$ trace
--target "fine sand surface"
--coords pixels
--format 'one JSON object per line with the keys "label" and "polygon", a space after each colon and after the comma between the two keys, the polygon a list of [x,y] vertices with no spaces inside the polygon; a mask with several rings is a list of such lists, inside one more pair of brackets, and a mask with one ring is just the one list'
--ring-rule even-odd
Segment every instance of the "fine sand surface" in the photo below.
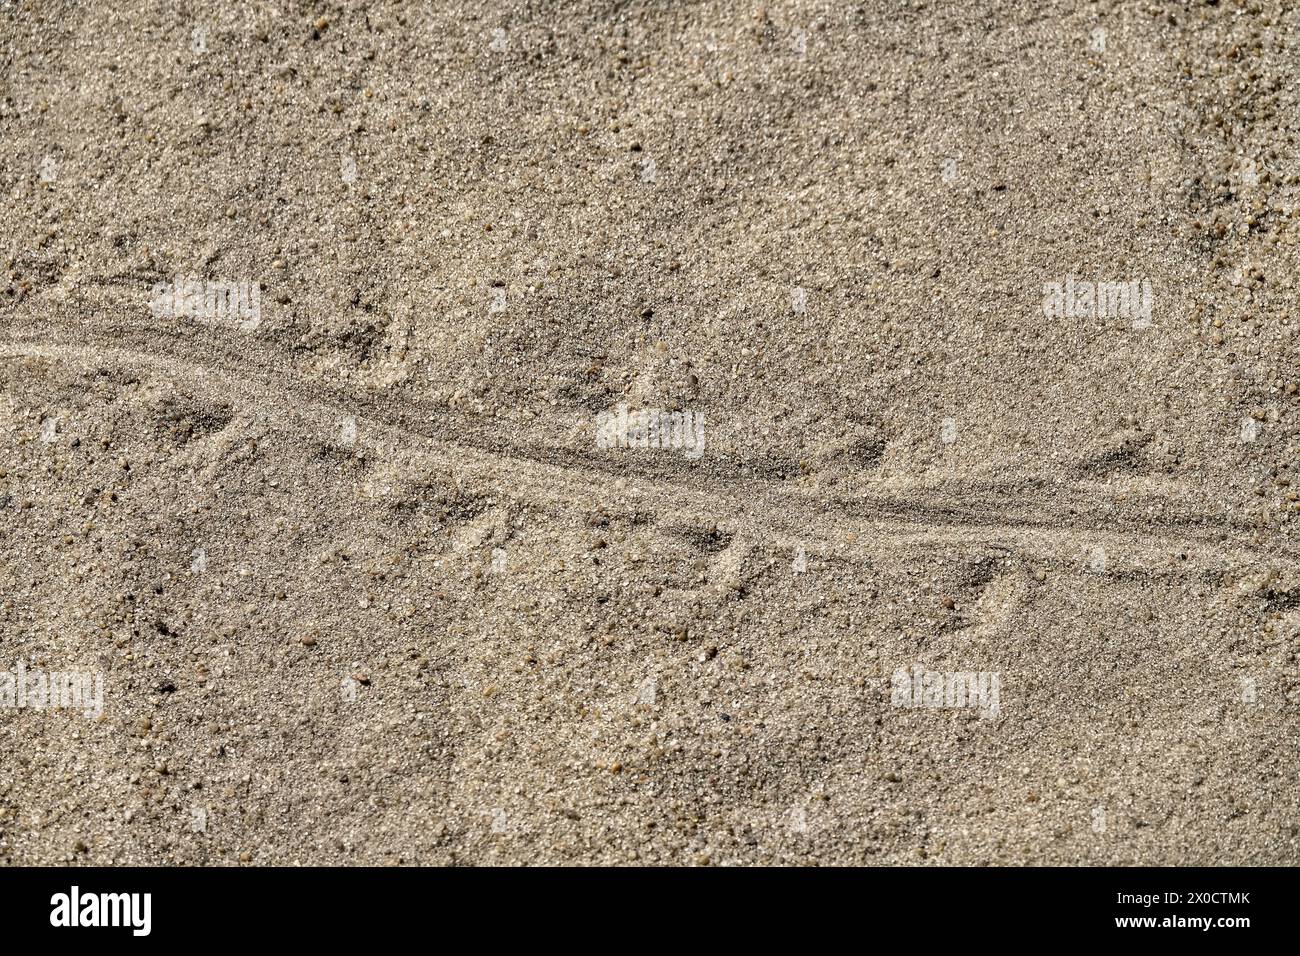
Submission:
{"label": "fine sand surface", "polygon": [[[0,0],[0,672],[79,672],[103,678],[102,712],[0,706],[0,864],[1294,864],[1300,861],[1300,339],[1300,6],[1289,2],[522,2],[507,4]],[[641,448],[598,440],[598,424],[620,409],[689,413],[704,446]],[[257,314],[158,308],[158,288],[179,278],[256,294]],[[973,674],[977,700],[899,696],[895,674]],[[1045,286],[1135,282],[1140,295],[1050,307]]]}

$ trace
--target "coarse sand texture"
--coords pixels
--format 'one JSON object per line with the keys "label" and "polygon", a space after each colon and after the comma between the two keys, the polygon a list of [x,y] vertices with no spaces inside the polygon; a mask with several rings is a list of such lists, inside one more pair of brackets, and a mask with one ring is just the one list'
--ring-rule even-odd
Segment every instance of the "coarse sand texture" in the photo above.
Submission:
{"label": "coarse sand texture", "polygon": [[1300,863],[1300,295],[1300,4],[1005,0],[814,2],[253,2],[0,0],[0,864],[1159,864]]}

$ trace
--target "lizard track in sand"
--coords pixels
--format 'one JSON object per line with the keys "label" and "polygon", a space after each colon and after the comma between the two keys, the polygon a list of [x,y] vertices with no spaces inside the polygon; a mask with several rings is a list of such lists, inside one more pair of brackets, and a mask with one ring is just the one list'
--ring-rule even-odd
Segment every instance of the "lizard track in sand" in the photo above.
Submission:
{"label": "lizard track in sand", "polygon": [[[273,403],[285,418],[281,431],[302,429],[327,442],[347,416],[355,419],[365,440],[398,453],[419,439],[422,461],[497,488],[499,493],[544,506],[583,513],[604,508],[653,514],[656,521],[690,527],[726,526],[745,537],[779,550],[797,547],[847,560],[870,558],[883,552],[922,553],[945,547],[1000,550],[1029,559],[1055,559],[1076,563],[1088,548],[1102,547],[1116,559],[1115,567],[1153,571],[1168,566],[1171,554],[1188,554],[1176,571],[1220,569],[1272,559],[1295,560],[1297,553],[1244,542],[1248,525],[1226,526],[1217,515],[1184,511],[1179,518],[1102,514],[1109,501],[1080,485],[1048,488],[1073,506],[1067,511],[1047,498],[1027,494],[1037,482],[1015,484],[1019,500],[1001,491],[989,503],[987,490],[917,484],[886,495],[850,499],[826,496],[820,500],[780,479],[737,477],[734,462],[719,467],[708,455],[697,464],[661,467],[652,475],[627,471],[604,459],[551,445],[494,439],[484,432],[517,427],[516,423],[463,412],[403,394],[400,407],[394,399],[368,399],[279,368],[256,355],[272,351],[251,339],[239,356],[205,342],[199,349],[158,351],[160,344],[176,338],[148,327],[151,351],[117,344],[89,344],[99,337],[78,324],[78,345],[54,338],[5,338],[0,354],[10,358],[32,357],[91,366],[165,370],[176,380],[214,402],[235,398],[251,407]],[[986,500],[977,507],[957,508],[950,501],[984,491]],[[680,469],[691,468],[689,482]]]}

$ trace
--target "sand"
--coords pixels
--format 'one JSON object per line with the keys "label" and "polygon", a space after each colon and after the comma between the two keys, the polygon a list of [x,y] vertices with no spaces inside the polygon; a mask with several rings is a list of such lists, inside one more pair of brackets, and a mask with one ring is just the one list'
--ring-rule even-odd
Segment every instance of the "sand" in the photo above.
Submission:
{"label": "sand", "polygon": [[[0,669],[15,681],[12,706],[0,706],[0,864],[1294,864],[1300,860],[1300,504],[1297,500],[1298,7],[1280,2],[505,4],[396,3],[88,4],[27,0],[0,4],[0,192],[5,196],[0,299]],[[17,706],[18,668],[102,679],[100,707]]]}

